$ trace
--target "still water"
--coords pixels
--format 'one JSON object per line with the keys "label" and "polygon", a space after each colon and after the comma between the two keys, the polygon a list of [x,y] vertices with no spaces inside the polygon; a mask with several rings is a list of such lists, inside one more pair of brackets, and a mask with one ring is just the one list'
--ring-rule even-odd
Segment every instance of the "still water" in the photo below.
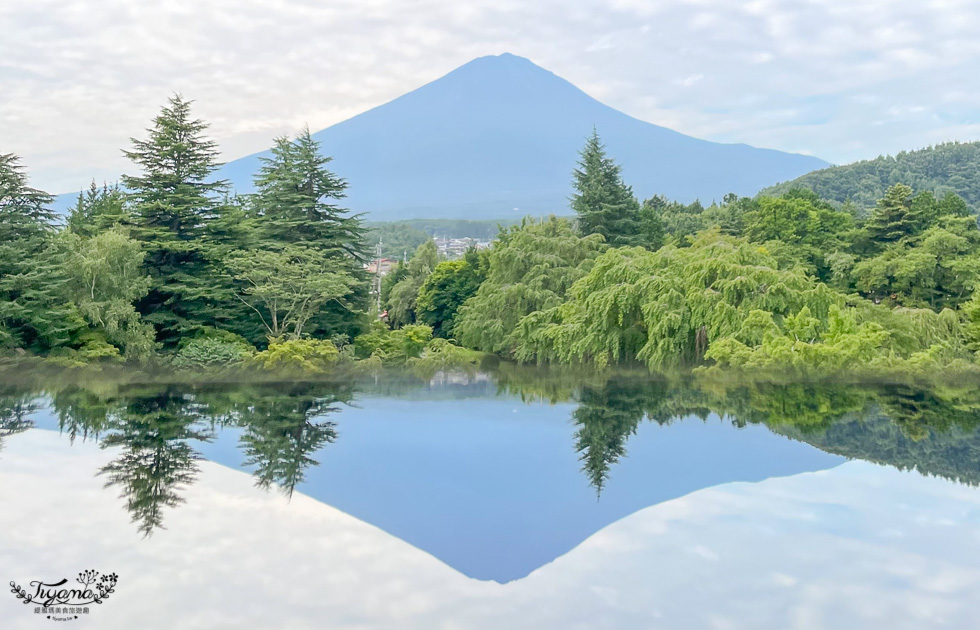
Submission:
{"label": "still water", "polygon": [[[0,628],[44,628],[55,622],[78,628],[714,628],[967,628],[980,626],[977,594],[980,581],[980,396],[969,389],[926,392],[906,387],[679,384],[623,375],[581,380],[514,373],[382,378],[370,382],[182,385],[87,384],[0,388],[0,576],[11,592],[0,598]],[[52,611],[17,595],[35,593],[31,582],[78,584],[75,576],[86,570],[119,576],[114,591],[86,611]]]}

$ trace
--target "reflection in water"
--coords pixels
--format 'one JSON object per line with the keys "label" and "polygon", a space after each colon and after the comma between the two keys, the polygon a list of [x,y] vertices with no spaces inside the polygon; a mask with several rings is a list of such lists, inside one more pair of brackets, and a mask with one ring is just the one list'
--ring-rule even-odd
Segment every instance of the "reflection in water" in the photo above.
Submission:
{"label": "reflection in water", "polygon": [[305,469],[319,464],[312,455],[337,438],[336,424],[324,418],[340,410],[336,403],[349,401],[350,391],[338,388],[325,390],[305,384],[291,386],[282,391],[258,391],[239,413],[237,421],[245,430],[240,439],[245,456],[244,466],[253,468],[259,487],[267,488],[274,484],[290,497],[297,485],[303,482]]}
{"label": "reflection in water", "polygon": [[196,463],[202,457],[191,445],[191,441],[203,442],[212,439],[213,434],[200,424],[206,414],[202,406],[185,397],[181,392],[168,388],[149,395],[136,395],[128,398],[125,403],[109,416],[106,426],[106,434],[101,443],[103,448],[121,447],[121,453],[99,471],[106,477],[106,487],[119,487],[135,523],[144,535],[151,535],[153,530],[162,526],[164,508],[177,506],[184,501],[179,493],[180,487],[193,483],[198,467]]}
{"label": "reflection in water", "polygon": [[24,431],[35,426],[31,417],[37,410],[33,395],[0,390],[0,452],[4,448],[4,438]]}
{"label": "reflection in water", "polygon": [[[73,442],[78,437],[99,439],[102,447],[119,451],[101,471],[108,485],[119,489],[138,528],[146,536],[163,525],[164,511],[182,503],[181,488],[194,482],[203,445],[215,439],[225,428],[234,428],[240,452],[238,466],[250,469],[260,488],[278,487],[288,497],[303,483],[310,468],[318,465],[324,448],[338,438],[337,412],[357,398],[378,395],[409,399],[474,397],[474,409],[481,399],[495,397],[484,378],[472,384],[432,388],[420,382],[408,386],[404,380],[377,384],[303,383],[253,385],[117,386],[101,382],[98,389],[73,386],[41,391],[7,390],[0,398],[0,447],[4,437],[31,427],[38,396],[47,396],[62,433]],[[920,471],[971,484],[980,484],[980,393],[968,390],[923,391],[907,387],[850,387],[822,384],[754,384],[682,383],[632,376],[592,377],[586,380],[542,378],[540,373],[514,371],[497,374],[498,398],[517,394],[524,400],[573,401],[574,444],[585,478],[599,499],[615,478],[615,469],[627,455],[629,442],[645,419],[664,428],[681,419],[721,417],[736,427],[763,425],[776,434],[810,444],[826,452]],[[741,479],[737,470],[731,470],[731,480]]]}

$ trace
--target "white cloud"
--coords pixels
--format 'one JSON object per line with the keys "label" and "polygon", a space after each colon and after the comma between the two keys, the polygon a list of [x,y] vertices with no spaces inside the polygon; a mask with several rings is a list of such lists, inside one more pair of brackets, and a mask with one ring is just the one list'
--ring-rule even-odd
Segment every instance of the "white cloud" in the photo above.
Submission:
{"label": "white cloud", "polygon": [[[975,125],[947,122],[976,120],[980,96],[974,73],[980,59],[980,3],[965,1],[830,0],[680,1],[654,3],[635,0],[519,3],[515,0],[455,2],[432,0],[404,3],[393,0],[237,0],[142,2],[135,0],[38,0],[0,4],[0,151],[21,153],[39,186],[58,192],[80,188],[91,178],[113,178],[127,167],[120,150],[142,131],[169,94],[175,90],[197,100],[197,113],[212,123],[212,132],[229,160],[265,148],[273,136],[293,131],[307,122],[315,131],[403,94],[477,56],[507,51],[526,56],[636,117],[710,139],[812,153],[838,163],[952,139],[977,139]],[[855,94],[903,113],[887,114],[876,106],[854,103]]]}

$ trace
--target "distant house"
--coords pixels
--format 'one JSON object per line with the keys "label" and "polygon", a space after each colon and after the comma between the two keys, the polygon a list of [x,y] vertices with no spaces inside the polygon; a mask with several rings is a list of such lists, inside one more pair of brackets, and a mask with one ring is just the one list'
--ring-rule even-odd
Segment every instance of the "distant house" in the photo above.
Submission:
{"label": "distant house", "polygon": [[377,274],[383,276],[389,273],[398,262],[396,259],[381,258],[372,260],[364,265],[364,269],[370,274]]}
{"label": "distant house", "polygon": [[468,237],[451,239],[447,237],[438,237],[434,239],[439,253],[448,259],[455,259],[461,257],[466,251],[472,247],[479,249],[484,249],[490,246],[490,241],[482,241]]}

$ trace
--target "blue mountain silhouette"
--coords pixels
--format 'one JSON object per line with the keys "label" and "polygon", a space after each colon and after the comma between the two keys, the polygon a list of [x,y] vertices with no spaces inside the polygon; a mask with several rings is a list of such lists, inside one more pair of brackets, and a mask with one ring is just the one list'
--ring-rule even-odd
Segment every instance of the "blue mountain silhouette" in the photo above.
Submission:
{"label": "blue mountain silhouette", "polygon": [[[720,200],[726,194],[752,195],[766,187],[829,165],[818,158],[737,144],[721,144],[700,140],[629,116],[597,101],[567,81],[521,57],[507,54],[477,58],[436,80],[383,105],[313,134],[327,154],[335,158],[330,168],[347,179],[351,187],[345,205],[358,212],[366,212],[372,221],[411,218],[440,218],[497,219],[531,214],[568,213],[571,175],[586,137],[596,128],[640,200],[658,193],[683,202]],[[252,192],[252,179],[265,152],[230,161],[217,173],[241,193]],[[62,211],[76,200],[77,193],[60,196],[55,205]]]}
{"label": "blue mountain silhouette", "polygon": [[[748,196],[767,186],[828,165],[813,157],[751,147],[743,144],[719,144],[694,138],[631,117],[597,101],[567,81],[521,57],[507,54],[477,58],[439,79],[376,108],[314,134],[326,153],[336,158],[331,167],[352,185],[347,205],[377,221],[410,218],[499,218],[521,214],[567,213],[571,174],[584,141],[595,127],[640,199],[659,193],[684,202],[720,200],[729,191]],[[227,163],[220,174],[232,181],[240,192],[249,191],[260,153]]]}

